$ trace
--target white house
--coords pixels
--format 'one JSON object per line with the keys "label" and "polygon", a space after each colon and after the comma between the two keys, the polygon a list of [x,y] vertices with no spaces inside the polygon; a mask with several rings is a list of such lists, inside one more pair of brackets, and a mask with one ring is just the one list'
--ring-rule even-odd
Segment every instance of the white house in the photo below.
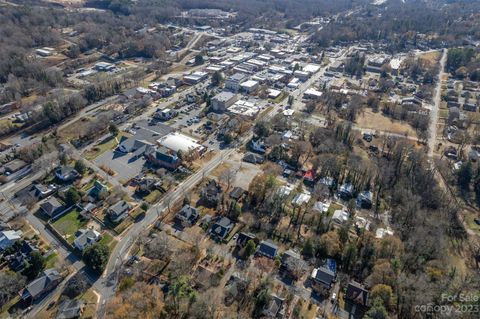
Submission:
{"label": "white house", "polygon": [[101,239],[101,237],[100,233],[93,229],[80,229],[77,237],[74,241],[74,246],[81,251],[97,242]]}

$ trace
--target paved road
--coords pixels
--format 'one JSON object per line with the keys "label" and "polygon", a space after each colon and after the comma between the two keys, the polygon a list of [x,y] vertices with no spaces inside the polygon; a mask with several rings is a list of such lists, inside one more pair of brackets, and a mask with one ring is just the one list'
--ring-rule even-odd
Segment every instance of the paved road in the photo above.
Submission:
{"label": "paved road", "polygon": [[[165,195],[161,202],[153,206],[148,210],[144,219],[132,226],[114,248],[111,255],[102,279],[95,283],[94,287],[100,295],[99,306],[97,310],[97,317],[101,318],[105,316],[105,305],[107,300],[114,296],[116,283],[118,272],[122,263],[127,257],[130,248],[143,231],[153,224],[158,217],[168,208],[168,203],[172,203],[181,200],[187,192],[191,191],[200,181],[237,150],[235,148],[221,150],[205,165],[198,171],[181,183],[174,189]],[[274,107],[271,111],[264,116],[264,119],[269,119],[277,112],[278,108]],[[253,134],[251,131],[247,135],[243,137],[240,143],[244,144],[252,138]]]}
{"label": "paved road", "polygon": [[[219,152],[212,160],[198,171],[183,182],[165,196],[163,200],[149,209],[146,214],[145,218],[141,221],[135,224],[128,230],[126,234],[115,247],[111,254],[109,262],[102,278],[111,278],[112,273],[116,277],[122,262],[127,256],[128,251],[137,238],[140,236],[141,232],[150,226],[168,207],[168,203],[172,203],[182,199],[187,192],[189,191],[214,169],[219,165],[230,155],[236,150],[234,149],[228,149]],[[111,298],[115,293],[115,285],[107,286],[108,281],[104,280],[96,283],[94,286],[101,295],[99,308],[97,314],[100,319],[105,315],[105,301]]]}
{"label": "paved road", "polygon": [[443,49],[442,56],[440,62],[440,69],[438,75],[435,95],[434,100],[434,104],[430,112],[429,138],[428,141],[428,154],[430,158],[433,157],[433,153],[435,148],[437,137],[438,115],[439,110],[441,101],[441,96],[442,80],[444,73],[446,61],[447,57],[448,49]]}

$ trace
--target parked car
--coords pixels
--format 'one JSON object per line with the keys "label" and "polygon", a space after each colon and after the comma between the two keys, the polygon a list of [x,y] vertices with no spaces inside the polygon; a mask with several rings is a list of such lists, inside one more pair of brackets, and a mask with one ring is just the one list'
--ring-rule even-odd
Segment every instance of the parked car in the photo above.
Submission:
{"label": "parked car", "polygon": [[336,300],[337,294],[335,293],[333,293],[331,297],[331,301],[333,304]]}

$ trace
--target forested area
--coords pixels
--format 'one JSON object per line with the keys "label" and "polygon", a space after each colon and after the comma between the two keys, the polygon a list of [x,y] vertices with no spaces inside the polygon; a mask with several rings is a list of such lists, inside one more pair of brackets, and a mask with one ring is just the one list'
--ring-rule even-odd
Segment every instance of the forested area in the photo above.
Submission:
{"label": "forested area", "polygon": [[[381,301],[378,305],[372,304],[371,314],[380,309],[400,318],[414,318],[416,305],[426,305],[439,300],[442,294],[450,295],[474,293],[479,283],[477,278],[470,276],[461,263],[454,262],[457,253],[463,254],[467,267],[476,268],[476,262],[479,258],[478,243],[467,241],[467,234],[458,216],[460,211],[454,200],[439,185],[435,170],[431,169],[426,154],[407,142],[398,139],[384,138],[383,155],[364,158],[357,153],[357,143],[350,124],[338,124],[335,129],[318,129],[287,146],[291,151],[287,152],[277,145],[271,154],[273,160],[281,159],[293,166],[310,162],[315,176],[322,178],[332,178],[335,182],[330,188],[324,185],[316,185],[312,194],[316,200],[323,200],[337,191],[338,184],[351,183],[357,193],[367,188],[376,193],[372,209],[376,216],[389,212],[395,235],[378,240],[370,233],[357,228],[355,236],[351,231],[353,220],[339,227],[334,228],[327,217],[316,214],[307,207],[290,208],[286,199],[280,195],[281,184],[276,180],[274,171],[256,177],[249,187],[250,208],[255,216],[255,221],[252,225],[254,232],[262,232],[294,245],[301,242],[303,224],[315,233],[312,237],[303,242],[302,256],[310,261],[334,258],[341,262],[342,271],[359,282],[365,282],[371,289],[371,301],[380,296]],[[267,142],[273,140],[276,121],[272,123],[262,123],[256,126],[256,133],[266,137]],[[282,230],[281,221],[287,215],[290,221],[287,230]],[[355,204],[348,204],[349,216],[356,216]],[[372,316],[368,318],[387,318],[386,314],[380,317]]]}
{"label": "forested area", "polygon": [[[412,1],[404,3],[400,1],[390,1],[386,7],[367,6],[356,14],[343,16],[327,25],[321,30],[317,32],[314,39],[322,47],[355,40],[384,41],[390,51],[395,52],[406,48],[408,44],[415,45],[421,41],[429,42],[439,46],[443,43],[447,43],[451,45],[458,45],[463,43],[467,37],[477,38],[480,34],[480,24],[478,16],[480,9],[480,3],[472,1],[455,1],[443,6],[440,2],[433,5],[423,1]],[[427,35],[425,37],[419,35]]]}
{"label": "forested area", "polygon": [[470,48],[455,48],[448,51],[447,62],[447,67],[450,72],[457,78],[462,79],[469,79],[472,81],[480,81],[480,60],[479,53],[478,49]]}
{"label": "forested area", "polygon": [[[126,83],[120,79],[107,79],[84,87],[77,93],[61,90],[52,93],[52,89],[69,87],[64,76],[82,65],[82,59],[74,60],[82,54],[95,50],[115,58],[141,58],[164,59],[165,51],[171,47],[170,31],[164,30],[150,34],[135,31],[144,27],[146,22],[159,21],[166,17],[152,16],[145,16],[140,12],[135,15],[118,15],[112,12],[77,12],[54,8],[20,6],[16,7],[4,6],[0,12],[0,105],[11,102],[16,102],[18,108],[30,115],[23,128],[35,124],[34,129],[40,129],[59,122],[78,111],[86,105],[120,92]],[[71,59],[65,61],[62,66],[51,66],[42,59],[35,55],[34,50],[43,47],[60,48],[59,52]],[[0,134],[7,134],[20,128],[8,121],[0,129]],[[73,30],[76,35],[70,40],[66,40],[67,35],[61,30]],[[134,81],[142,74],[133,73],[127,80]],[[159,7],[160,12],[169,12],[163,8]],[[88,58],[83,58],[84,62],[88,62]]]}

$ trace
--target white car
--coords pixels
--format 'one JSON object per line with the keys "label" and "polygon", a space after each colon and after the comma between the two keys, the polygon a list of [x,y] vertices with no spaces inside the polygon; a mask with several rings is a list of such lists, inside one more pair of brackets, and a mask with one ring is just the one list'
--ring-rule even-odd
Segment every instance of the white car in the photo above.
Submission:
{"label": "white car", "polygon": [[332,303],[336,301],[337,294],[335,293],[333,293],[331,297],[331,301]]}

